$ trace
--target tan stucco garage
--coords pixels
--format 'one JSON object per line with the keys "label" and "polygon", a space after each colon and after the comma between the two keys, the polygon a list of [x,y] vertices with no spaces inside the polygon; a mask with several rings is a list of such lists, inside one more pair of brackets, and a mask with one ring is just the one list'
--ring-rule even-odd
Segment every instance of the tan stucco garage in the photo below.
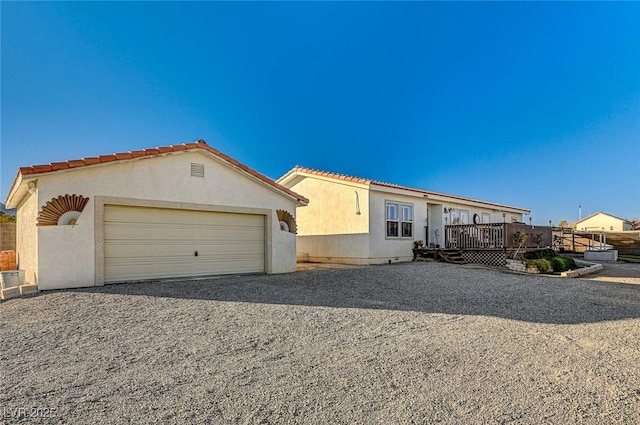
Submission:
{"label": "tan stucco garage", "polygon": [[192,143],[20,168],[5,203],[17,208],[17,249],[19,268],[25,270],[26,282],[38,284],[39,290],[100,285],[105,283],[173,277],[252,273],[282,273],[295,271],[296,263],[295,215],[297,206],[307,205],[307,199],[212,148],[203,141]]}

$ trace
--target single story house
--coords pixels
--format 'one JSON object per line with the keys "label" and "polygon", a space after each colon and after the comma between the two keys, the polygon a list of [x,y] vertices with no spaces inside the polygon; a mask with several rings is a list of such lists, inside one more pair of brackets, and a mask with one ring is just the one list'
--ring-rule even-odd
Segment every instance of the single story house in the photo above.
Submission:
{"label": "single story house", "polygon": [[616,232],[633,230],[633,222],[600,211],[589,215],[584,218],[572,223],[571,227],[576,230],[581,231],[612,231]]}
{"label": "single story house", "polygon": [[427,246],[444,246],[445,226],[459,224],[477,224],[522,222],[524,214],[531,213],[527,209],[423,190],[367,179],[310,169],[297,166],[276,181],[284,186],[303,195],[311,200],[308,206],[297,210],[298,229],[297,244],[299,261],[347,263],[352,264],[372,264],[412,260],[413,241],[423,240]]}
{"label": "single story house", "polygon": [[106,283],[175,277],[251,273],[284,273],[296,270],[296,207],[307,205],[307,199],[200,141],[196,142],[20,168],[7,196],[6,206],[17,209],[17,235],[16,246],[19,268],[25,271],[25,282],[46,289],[98,286]]}

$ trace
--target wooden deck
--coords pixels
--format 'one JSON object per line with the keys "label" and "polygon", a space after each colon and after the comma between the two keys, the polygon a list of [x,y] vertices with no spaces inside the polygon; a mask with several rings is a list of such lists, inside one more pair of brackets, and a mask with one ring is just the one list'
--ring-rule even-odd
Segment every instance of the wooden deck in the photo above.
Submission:
{"label": "wooden deck", "polygon": [[514,241],[514,235],[521,234],[526,234],[526,240],[520,248],[532,249],[552,246],[553,242],[552,231],[551,227],[545,226],[537,226],[527,225],[523,223],[490,223],[488,224],[452,225],[445,226],[445,248],[452,249],[469,249],[473,250],[484,249],[519,248],[519,244]]}
{"label": "wooden deck", "polygon": [[414,261],[419,258],[423,258],[432,259],[436,261],[440,261],[455,264],[467,264],[468,262],[463,256],[460,250],[454,249],[444,249],[422,248],[413,249],[413,259]]}

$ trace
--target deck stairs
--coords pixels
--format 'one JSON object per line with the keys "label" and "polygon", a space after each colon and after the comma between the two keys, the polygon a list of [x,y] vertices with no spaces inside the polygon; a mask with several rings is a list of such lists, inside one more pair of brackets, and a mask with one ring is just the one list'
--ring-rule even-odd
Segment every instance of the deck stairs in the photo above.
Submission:
{"label": "deck stairs", "polygon": [[461,250],[455,249],[445,249],[443,250],[439,250],[438,253],[439,260],[449,263],[456,264],[466,264],[469,262],[463,258]]}

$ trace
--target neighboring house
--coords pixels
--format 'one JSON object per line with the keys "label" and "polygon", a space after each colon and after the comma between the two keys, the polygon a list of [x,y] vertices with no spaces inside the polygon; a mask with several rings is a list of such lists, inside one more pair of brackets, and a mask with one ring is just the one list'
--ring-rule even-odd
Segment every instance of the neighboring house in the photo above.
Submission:
{"label": "neighboring house", "polygon": [[571,227],[578,231],[612,231],[616,232],[633,230],[633,222],[602,212],[596,212],[586,217],[571,224]]}
{"label": "neighboring house", "polygon": [[640,220],[635,220],[634,219],[633,224],[632,230],[640,230]]}
{"label": "neighboring house", "polygon": [[301,261],[371,264],[412,260],[413,240],[423,240],[429,246],[444,245],[445,226],[449,224],[476,224],[522,222],[524,214],[530,214],[529,210],[521,208],[417,189],[371,180],[299,167],[295,167],[277,181],[283,185],[311,199],[309,205],[297,211],[298,229],[298,256]]}
{"label": "neighboring house", "polygon": [[294,272],[296,267],[295,215],[297,206],[307,205],[307,199],[212,148],[202,140],[191,143],[20,168],[7,197],[6,207],[17,208],[17,251],[19,268],[25,270],[25,281],[44,289],[96,286],[106,283],[174,277],[247,273],[275,273]]}

